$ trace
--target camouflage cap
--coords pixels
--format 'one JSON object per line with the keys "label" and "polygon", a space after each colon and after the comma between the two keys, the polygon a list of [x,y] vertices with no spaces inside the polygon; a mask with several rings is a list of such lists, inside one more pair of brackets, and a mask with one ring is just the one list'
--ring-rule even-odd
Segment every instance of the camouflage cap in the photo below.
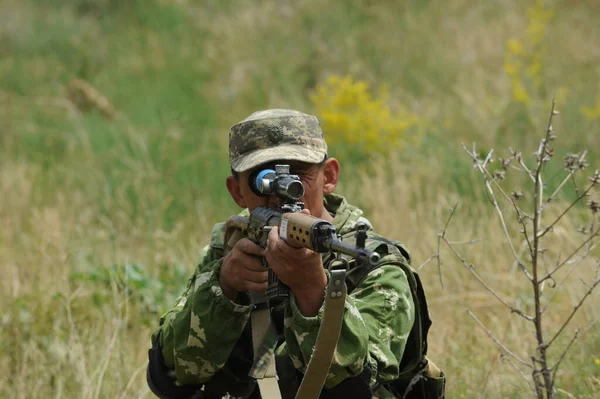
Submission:
{"label": "camouflage cap", "polygon": [[314,116],[302,113],[298,111],[285,109],[271,109],[256,112],[230,128],[229,137],[229,159],[232,169],[236,172],[244,172],[261,164],[278,160],[300,161],[310,163],[321,163],[327,154],[327,146],[318,119]]}

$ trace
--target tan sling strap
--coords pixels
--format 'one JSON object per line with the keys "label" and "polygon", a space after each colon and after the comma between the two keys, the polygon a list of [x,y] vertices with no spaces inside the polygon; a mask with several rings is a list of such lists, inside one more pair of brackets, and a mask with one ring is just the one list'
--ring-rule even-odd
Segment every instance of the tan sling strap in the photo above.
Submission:
{"label": "tan sling strap", "polygon": [[[277,341],[277,336],[271,323],[270,312],[265,293],[249,293],[252,299],[252,303],[258,306],[251,312],[251,326],[254,357],[253,364],[249,372],[249,376],[256,379],[259,386],[261,396],[266,399],[281,399],[276,373],[274,352]],[[247,218],[240,216],[233,216],[227,222],[227,228],[225,234],[225,244],[224,253],[227,254],[244,235],[242,230],[247,224]]]}
{"label": "tan sling strap", "polygon": [[[345,281],[346,269],[331,269],[330,279],[326,288],[323,317],[313,352],[295,399],[317,399],[323,387],[330,368],[341,330],[343,319],[347,289]],[[272,325],[269,308],[266,299],[265,293],[252,293],[252,302],[258,306],[251,314],[251,323],[254,358],[254,363],[248,375],[257,380],[261,395],[265,399],[282,399],[277,380],[274,351],[277,343],[277,336]],[[240,228],[247,219],[240,217],[233,217],[227,222],[228,227],[225,237],[225,254],[244,236]]]}
{"label": "tan sling strap", "polygon": [[[331,275],[326,291],[324,312],[314,349],[305,374],[295,399],[318,399],[328,374],[341,330],[347,291],[345,280],[346,269],[332,270]],[[274,350],[277,343],[270,317],[269,308],[259,308],[252,312],[251,318],[254,355],[254,363],[250,371],[249,375],[257,380],[262,398],[277,399],[281,398],[276,376]]]}
{"label": "tan sling strap", "polygon": [[342,325],[347,289],[345,282],[346,269],[340,270],[331,270],[331,276],[326,290],[324,314],[318,334],[315,347],[300,387],[296,395],[296,399],[315,399],[319,397],[329,371],[334,352],[336,348]]}
{"label": "tan sling strap", "polygon": [[254,362],[248,376],[256,379],[260,390],[261,396],[266,399],[280,399],[281,397],[277,380],[274,351],[277,344],[277,335],[272,325],[270,315],[270,311],[268,307],[263,307],[252,311],[251,318],[252,336],[254,355]]}

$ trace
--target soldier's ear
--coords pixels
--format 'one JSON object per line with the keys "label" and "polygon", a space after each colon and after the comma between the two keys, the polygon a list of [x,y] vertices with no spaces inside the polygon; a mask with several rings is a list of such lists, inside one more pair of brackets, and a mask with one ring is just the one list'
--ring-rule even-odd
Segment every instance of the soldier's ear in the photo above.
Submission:
{"label": "soldier's ear", "polygon": [[242,193],[239,179],[232,176],[228,176],[226,180],[226,185],[229,192],[233,200],[239,207],[243,208],[247,208],[246,201]]}
{"label": "soldier's ear", "polygon": [[329,158],[324,162],[323,169],[324,176],[323,187],[323,191],[325,195],[333,193],[338,183],[340,171],[340,165],[337,159],[333,158]]}

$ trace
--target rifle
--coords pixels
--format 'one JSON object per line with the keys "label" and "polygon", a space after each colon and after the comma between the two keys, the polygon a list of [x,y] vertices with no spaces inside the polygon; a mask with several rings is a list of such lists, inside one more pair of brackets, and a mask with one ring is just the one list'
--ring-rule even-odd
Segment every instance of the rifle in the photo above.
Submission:
{"label": "rifle", "polygon": [[[358,232],[355,247],[343,242],[331,222],[300,212],[304,209],[304,204],[299,200],[304,194],[304,187],[299,177],[289,173],[289,165],[276,165],[275,170],[269,169],[260,170],[250,176],[250,186],[254,192],[261,196],[276,195],[284,201],[278,210],[260,206],[253,210],[249,217],[233,216],[227,222],[228,232],[234,231],[233,237],[230,232],[226,241],[231,249],[236,241],[245,236],[262,247],[266,248],[269,232],[273,227],[278,226],[280,237],[290,245],[296,247],[303,247],[321,253],[332,252],[349,256],[356,259],[356,263],[366,262],[373,264],[378,263],[380,255],[365,248],[365,243],[367,236],[365,224],[356,227]],[[282,283],[272,269],[268,267],[268,288],[265,296],[271,308],[289,297],[289,288]],[[263,258],[264,266],[269,266]]]}

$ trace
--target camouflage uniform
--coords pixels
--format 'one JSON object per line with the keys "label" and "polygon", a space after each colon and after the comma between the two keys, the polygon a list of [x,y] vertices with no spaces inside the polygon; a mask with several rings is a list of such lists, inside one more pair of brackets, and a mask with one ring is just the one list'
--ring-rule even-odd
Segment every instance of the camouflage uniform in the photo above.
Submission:
{"label": "camouflage uniform", "polygon": [[[224,296],[218,282],[218,276],[223,256],[224,224],[217,224],[214,230],[210,245],[203,250],[201,261],[185,292],[173,308],[161,318],[161,326],[152,336],[160,343],[166,367],[173,369],[178,384],[200,384],[208,382],[220,370],[222,376],[228,375],[242,387],[253,385],[247,376],[252,360],[252,347],[247,332],[252,305],[244,305],[233,302]],[[382,266],[369,273],[347,298],[342,330],[325,388],[332,388],[347,378],[359,375],[367,364],[371,371],[370,386],[391,381],[398,377],[399,365],[414,318],[414,306],[406,276],[400,265],[407,265],[407,260],[396,248],[376,239],[368,239],[367,248],[377,250],[382,256]],[[299,371],[303,372],[312,353],[324,308],[314,317],[305,317],[299,311],[292,296],[283,309],[283,335],[285,339],[277,349],[278,358],[288,356]],[[363,211],[346,203],[342,197],[331,195],[326,198],[328,211],[335,215],[333,223],[340,234],[352,237],[356,223]],[[230,394],[243,396],[243,389],[237,389]],[[238,342],[244,334],[246,349]],[[326,266],[332,259],[323,259]],[[231,358],[233,348],[235,357]],[[280,315],[274,314],[274,320]]]}
{"label": "camouflage uniform", "polygon": [[[219,272],[223,259],[224,223],[215,225],[210,245],[203,250],[200,262],[185,291],[174,307],[161,318],[160,327],[153,333],[153,341],[164,370],[177,386],[203,387],[204,397],[260,397],[254,380],[247,375],[254,360],[249,319],[254,306],[243,292],[235,302],[224,295],[219,284]],[[400,364],[415,317],[415,305],[407,277],[408,253],[378,236],[370,229],[366,247],[379,253],[383,260],[358,282],[346,299],[342,329],[322,396],[352,381],[361,380],[364,386],[374,388],[376,397],[389,398],[394,396],[382,385],[399,377]],[[251,137],[243,142],[230,139],[230,159],[233,170],[241,172],[275,159],[298,160],[317,163],[323,160],[326,147],[315,118],[293,113],[291,122],[280,122],[293,111],[273,110],[257,113],[231,128],[233,136]],[[293,294],[289,300],[271,311],[277,332],[271,340],[276,349],[278,374],[283,397],[292,397],[311,356],[323,315],[323,305],[315,317],[306,317],[298,309]],[[342,197],[333,194],[325,197],[325,207],[334,218],[333,224],[346,241],[353,241],[357,221],[367,222],[360,209],[347,203]],[[334,260],[332,254],[323,254],[325,268]],[[312,138],[306,132],[317,132]],[[283,143],[288,148],[276,148]]]}

